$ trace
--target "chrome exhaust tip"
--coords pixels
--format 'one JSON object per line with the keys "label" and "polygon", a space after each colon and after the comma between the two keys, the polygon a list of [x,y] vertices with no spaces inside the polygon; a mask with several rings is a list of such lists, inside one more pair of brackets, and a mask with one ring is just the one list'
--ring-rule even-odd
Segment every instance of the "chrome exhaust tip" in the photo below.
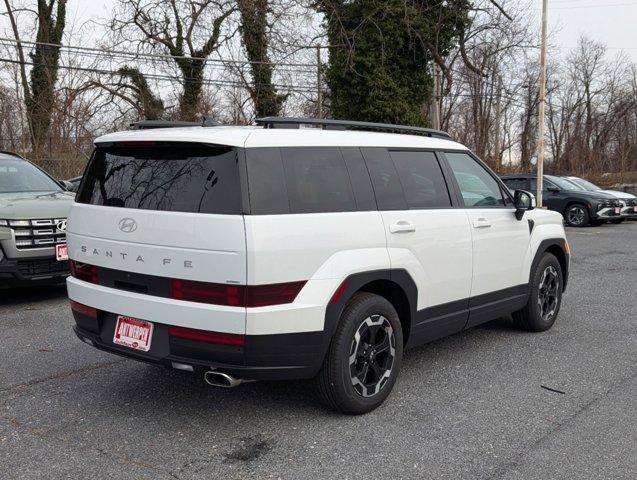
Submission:
{"label": "chrome exhaust tip", "polygon": [[244,381],[226,373],[212,370],[205,372],[204,377],[205,382],[212,386],[224,388],[233,388],[238,386],[244,382]]}

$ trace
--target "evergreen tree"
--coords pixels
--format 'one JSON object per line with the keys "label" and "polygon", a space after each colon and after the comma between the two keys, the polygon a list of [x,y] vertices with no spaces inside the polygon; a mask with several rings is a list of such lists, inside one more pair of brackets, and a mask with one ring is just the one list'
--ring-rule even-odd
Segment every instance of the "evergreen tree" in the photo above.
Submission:
{"label": "evergreen tree", "polygon": [[330,93],[331,110],[333,118],[417,125],[425,125],[423,110],[431,100],[433,83],[431,73],[432,52],[444,56],[454,45],[468,24],[468,13],[472,4],[467,0],[320,0],[315,3],[317,10],[325,15],[325,25],[330,45],[330,60],[325,73]]}

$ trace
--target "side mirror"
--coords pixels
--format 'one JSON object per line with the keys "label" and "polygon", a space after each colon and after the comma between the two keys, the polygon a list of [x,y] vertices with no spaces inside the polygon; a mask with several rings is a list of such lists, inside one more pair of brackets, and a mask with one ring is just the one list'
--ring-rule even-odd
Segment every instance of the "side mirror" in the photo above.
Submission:
{"label": "side mirror", "polygon": [[551,186],[547,187],[547,189],[549,192],[556,193],[561,191],[560,188],[554,186]]}
{"label": "side mirror", "polygon": [[58,182],[64,190],[68,191],[72,191],[73,189],[73,185],[71,182],[64,180],[59,180]]}
{"label": "side mirror", "polygon": [[536,199],[534,195],[530,192],[523,190],[516,190],[514,193],[514,204],[516,208],[515,214],[517,219],[520,220],[523,218],[524,212],[532,210],[536,208]]}

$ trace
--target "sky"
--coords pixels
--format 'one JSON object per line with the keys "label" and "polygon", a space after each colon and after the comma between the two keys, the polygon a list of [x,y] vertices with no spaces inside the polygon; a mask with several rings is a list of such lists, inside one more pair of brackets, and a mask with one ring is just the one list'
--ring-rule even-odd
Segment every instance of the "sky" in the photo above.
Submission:
{"label": "sky", "polygon": [[[556,53],[563,52],[575,46],[579,37],[584,35],[606,44],[611,55],[623,50],[630,59],[637,62],[637,0],[549,0],[549,30],[551,34],[551,43]],[[104,20],[108,18],[116,0],[68,0],[69,23],[78,26],[89,20]],[[532,0],[533,12],[539,31],[542,0]],[[87,29],[94,41],[99,41],[102,33],[99,28]],[[499,1],[501,3],[514,6],[517,0]],[[518,0],[523,4],[529,0]],[[0,24],[7,23],[2,19]]]}
{"label": "sky", "polygon": [[[609,48],[609,53],[624,50],[633,60],[637,62],[637,0],[549,0],[549,30],[552,36],[551,43],[560,50],[570,48],[576,45],[578,38],[583,34],[606,44]],[[107,18],[116,0],[70,0],[68,10],[74,24],[79,25],[92,18]],[[539,29],[542,0],[533,0],[534,12]]]}

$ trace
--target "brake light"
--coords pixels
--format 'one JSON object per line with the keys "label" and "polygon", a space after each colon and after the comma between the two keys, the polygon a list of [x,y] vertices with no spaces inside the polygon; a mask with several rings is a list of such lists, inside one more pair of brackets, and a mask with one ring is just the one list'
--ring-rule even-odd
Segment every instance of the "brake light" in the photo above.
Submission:
{"label": "brake light", "polygon": [[307,281],[288,282],[284,283],[252,286],[219,284],[184,280],[172,279],[171,284],[171,298],[187,301],[219,305],[242,307],[259,307],[292,303]]}
{"label": "brake light", "polygon": [[243,306],[243,299],[245,295],[244,286],[218,284],[192,281],[172,279],[171,282],[171,297],[175,299],[203,303],[231,306]]}
{"label": "brake light", "polygon": [[87,306],[83,304],[70,300],[70,304],[72,311],[84,315],[94,318],[97,318],[97,311],[95,308]]}
{"label": "brake light", "polygon": [[91,283],[98,284],[99,282],[97,270],[96,266],[78,262],[70,259],[69,263],[70,265],[71,275],[75,278]]}
{"label": "brake light", "polygon": [[259,307],[292,303],[306,283],[306,281],[298,281],[296,282],[291,282],[275,284],[247,286],[245,307]]}
{"label": "brake light", "polygon": [[169,336],[172,337],[209,343],[236,346],[243,346],[245,343],[245,335],[223,333],[206,331],[180,327],[169,327]]}

